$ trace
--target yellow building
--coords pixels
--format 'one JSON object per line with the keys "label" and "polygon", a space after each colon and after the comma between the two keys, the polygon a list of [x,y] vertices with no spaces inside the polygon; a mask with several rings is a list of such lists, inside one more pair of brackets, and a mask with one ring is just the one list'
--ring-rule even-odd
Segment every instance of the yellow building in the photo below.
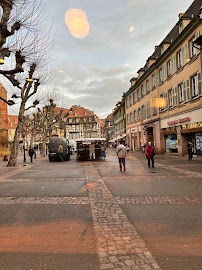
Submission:
{"label": "yellow building", "polygon": [[137,78],[131,78],[131,87],[124,96],[125,100],[126,114],[126,123],[127,141],[131,149],[140,150],[146,142],[151,141],[154,145],[157,153],[176,152],[180,155],[186,154],[188,141],[192,140],[194,144],[194,152],[198,154],[202,154],[202,106],[201,73],[201,65],[200,48],[193,42],[199,38],[202,31],[202,17],[201,0],[195,0],[186,12],[179,14],[179,19],[174,27],[161,43],[160,45],[155,47],[155,52],[148,58],[144,68],[139,69]]}

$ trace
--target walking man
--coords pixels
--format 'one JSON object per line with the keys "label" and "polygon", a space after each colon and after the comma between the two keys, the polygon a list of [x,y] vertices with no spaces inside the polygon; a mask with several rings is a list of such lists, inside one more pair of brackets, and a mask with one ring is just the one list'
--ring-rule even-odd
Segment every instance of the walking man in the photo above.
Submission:
{"label": "walking man", "polygon": [[148,160],[148,168],[150,168],[150,158],[152,161],[152,168],[154,168],[154,149],[151,143],[152,142],[148,142],[148,144],[145,149],[146,156]]}
{"label": "walking man", "polygon": [[30,158],[32,164],[33,158],[33,156],[35,152],[34,151],[32,147],[33,146],[30,146],[29,151],[29,153],[28,151]]}
{"label": "walking man", "polygon": [[63,156],[62,158],[63,150],[63,146],[61,143],[58,149],[58,153],[57,151],[60,161],[64,161]]}
{"label": "walking man", "polygon": [[191,161],[193,157],[193,145],[192,141],[189,141],[188,145],[187,146],[188,153],[189,157],[189,161]]}
{"label": "walking man", "polygon": [[115,151],[116,151],[118,158],[119,161],[120,171],[122,171],[122,165],[123,163],[123,168],[125,172],[126,170],[125,163],[125,159],[127,154],[127,150],[125,146],[123,145],[123,141],[120,141],[120,143],[117,147]]}

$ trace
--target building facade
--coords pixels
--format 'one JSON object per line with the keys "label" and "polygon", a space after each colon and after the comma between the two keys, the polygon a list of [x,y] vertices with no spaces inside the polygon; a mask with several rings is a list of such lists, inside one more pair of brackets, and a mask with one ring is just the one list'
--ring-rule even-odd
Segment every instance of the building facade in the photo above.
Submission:
{"label": "building facade", "polygon": [[121,101],[116,104],[116,108],[115,108],[113,113],[114,121],[114,136],[116,140],[116,141],[118,144],[120,140],[123,139],[125,140],[126,134],[126,127],[125,110],[125,102],[123,98],[122,101]]}
{"label": "building facade", "polygon": [[104,136],[106,139],[108,141],[114,138],[115,134],[114,136],[114,124],[113,111],[110,115],[109,114],[105,120]]}
{"label": "building facade", "polygon": [[[0,101],[0,156],[7,155],[9,154],[8,143],[8,117],[7,108],[7,104],[1,100]],[[7,100],[7,92],[4,87],[0,84],[0,96],[6,100]]]}
{"label": "building facade", "polygon": [[74,140],[80,138],[99,138],[101,137],[100,126],[100,121],[98,117],[92,112],[89,110],[79,106],[72,106],[69,111],[69,114],[67,118],[66,127],[66,135],[69,140]]}
{"label": "building facade", "polygon": [[198,154],[202,154],[202,105],[201,74],[201,65],[200,46],[194,43],[200,36],[202,32],[202,16],[201,1],[195,0],[186,12],[179,14],[179,20],[171,31],[165,38],[160,45],[155,47],[154,53],[148,58],[144,68],[139,69],[137,78],[131,78],[131,87],[124,96],[125,100],[126,114],[126,127],[127,141],[131,150],[135,149],[140,150],[146,142],[150,141],[154,144],[156,153],[177,152],[181,156],[187,153],[187,144],[190,139],[194,144],[194,152]]}
{"label": "building facade", "polygon": [[100,126],[101,138],[104,138],[104,134],[105,124],[105,119],[100,119]]}

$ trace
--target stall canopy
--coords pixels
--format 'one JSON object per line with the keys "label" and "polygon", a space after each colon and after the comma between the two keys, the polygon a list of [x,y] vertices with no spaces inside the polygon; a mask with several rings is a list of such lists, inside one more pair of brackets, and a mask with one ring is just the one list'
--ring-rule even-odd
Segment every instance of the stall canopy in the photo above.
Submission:
{"label": "stall canopy", "polygon": [[106,141],[106,139],[104,138],[79,138],[74,141],[79,142],[89,142],[102,141]]}
{"label": "stall canopy", "polygon": [[111,139],[109,142],[112,143],[116,142],[118,140],[122,139],[126,137],[126,134],[121,134],[123,135],[120,135],[116,138]]}

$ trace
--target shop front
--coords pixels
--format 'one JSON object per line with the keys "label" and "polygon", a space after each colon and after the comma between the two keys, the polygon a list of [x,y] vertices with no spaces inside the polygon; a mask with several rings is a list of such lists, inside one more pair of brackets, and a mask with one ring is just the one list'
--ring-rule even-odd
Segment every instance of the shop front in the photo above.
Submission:
{"label": "shop front", "polygon": [[194,154],[201,155],[202,153],[201,149],[202,149],[202,108],[191,112],[185,113],[175,117],[171,117],[166,119],[161,120],[161,124],[162,148],[162,153],[178,153],[179,156],[187,155],[187,145],[189,141],[192,141]]}

